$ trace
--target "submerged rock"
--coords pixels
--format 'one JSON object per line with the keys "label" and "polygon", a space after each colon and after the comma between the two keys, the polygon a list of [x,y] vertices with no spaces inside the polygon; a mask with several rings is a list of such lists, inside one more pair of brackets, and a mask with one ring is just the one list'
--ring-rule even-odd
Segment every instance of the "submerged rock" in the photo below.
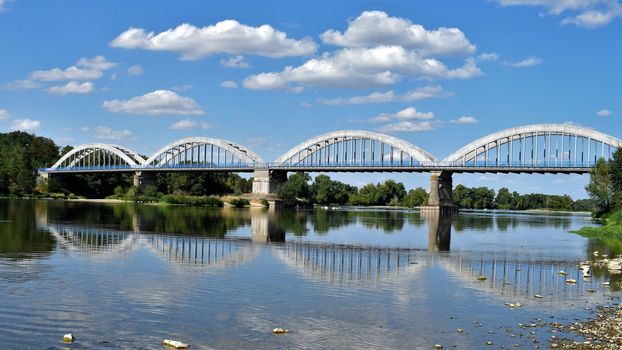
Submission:
{"label": "submerged rock", "polygon": [[75,340],[74,336],[70,333],[69,334],[65,334],[63,337],[63,341],[66,342],[70,343],[74,341]]}
{"label": "submerged rock", "polygon": [[487,277],[485,275],[482,275],[478,276],[477,280],[479,281],[483,281],[487,280]]}

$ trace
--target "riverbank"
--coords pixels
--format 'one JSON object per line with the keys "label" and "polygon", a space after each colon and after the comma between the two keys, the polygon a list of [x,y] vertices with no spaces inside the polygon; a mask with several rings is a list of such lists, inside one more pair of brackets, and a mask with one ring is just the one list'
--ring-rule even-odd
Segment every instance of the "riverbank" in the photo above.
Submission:
{"label": "riverbank", "polygon": [[604,225],[596,227],[585,227],[573,232],[587,238],[610,239],[615,239],[622,240],[622,209],[620,209],[602,218]]}
{"label": "riverbank", "polygon": [[551,348],[555,348],[567,350],[577,350],[600,349],[613,350],[622,348],[622,330],[619,328],[622,323],[622,304],[615,306],[603,306],[597,308],[595,318],[582,322],[576,322],[568,326],[567,329],[585,339],[582,341],[563,339],[553,339],[551,343]]}

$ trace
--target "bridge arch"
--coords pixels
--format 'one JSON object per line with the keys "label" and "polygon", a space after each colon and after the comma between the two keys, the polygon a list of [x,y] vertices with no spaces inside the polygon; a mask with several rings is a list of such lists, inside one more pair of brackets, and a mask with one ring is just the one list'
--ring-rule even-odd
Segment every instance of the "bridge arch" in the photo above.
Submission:
{"label": "bridge arch", "polygon": [[256,154],[246,147],[230,141],[219,139],[204,137],[188,137],[170,143],[160,149],[153,154],[145,161],[145,165],[156,167],[165,167],[185,165],[220,166],[236,166],[250,165],[264,162],[261,157]]}
{"label": "bridge arch", "polygon": [[622,147],[622,140],[595,130],[570,124],[534,124],[506,129],[483,137],[466,145],[447,157],[442,161],[456,165],[465,166],[469,165],[524,166],[534,165],[545,166],[577,166],[584,167],[594,164],[598,158],[602,157],[608,159],[615,149]]}
{"label": "bridge arch", "polygon": [[437,160],[434,156],[420,148],[404,140],[388,135],[362,130],[342,130],[322,134],[307,140],[294,147],[277,159],[275,162],[280,165],[366,165],[394,164],[405,165],[426,162],[433,162]]}
{"label": "bridge arch", "polygon": [[58,160],[50,169],[74,169],[88,167],[96,167],[139,166],[143,164],[145,160],[138,153],[121,146],[109,144],[95,143],[79,145],[74,148]]}

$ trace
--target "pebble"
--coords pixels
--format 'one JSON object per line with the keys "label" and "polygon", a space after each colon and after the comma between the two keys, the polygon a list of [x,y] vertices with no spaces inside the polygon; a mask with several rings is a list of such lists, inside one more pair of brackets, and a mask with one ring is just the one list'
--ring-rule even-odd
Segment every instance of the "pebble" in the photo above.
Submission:
{"label": "pebble", "polygon": [[459,328],[456,330],[456,332],[461,333],[465,332],[464,331],[463,329]]}
{"label": "pebble", "polygon": [[75,338],[74,337],[70,332],[69,334],[65,334],[63,337],[63,341],[69,343],[73,342]]}
{"label": "pebble", "polygon": [[432,347],[435,349],[443,349],[443,345],[439,344],[436,344]]}
{"label": "pebble", "polygon": [[481,275],[476,278],[480,281],[484,281],[488,279],[487,278],[485,275]]}
{"label": "pebble", "polygon": [[537,294],[536,294],[535,293],[534,298],[539,299],[545,298],[541,295]]}
{"label": "pebble", "polygon": [[566,283],[571,284],[575,284],[577,283],[576,279],[566,279]]}
{"label": "pebble", "polygon": [[487,345],[491,346],[492,344],[493,346],[493,342],[491,341],[487,341],[486,344]]}

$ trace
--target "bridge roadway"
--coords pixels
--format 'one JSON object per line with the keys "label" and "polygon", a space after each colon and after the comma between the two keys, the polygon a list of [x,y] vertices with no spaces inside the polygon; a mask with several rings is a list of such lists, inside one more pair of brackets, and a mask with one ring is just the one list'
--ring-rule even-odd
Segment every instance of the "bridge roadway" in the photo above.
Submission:
{"label": "bridge roadway", "polygon": [[279,185],[286,180],[288,172],[298,171],[311,172],[430,172],[430,208],[453,207],[451,197],[453,173],[587,174],[599,158],[610,159],[617,149],[622,148],[622,140],[595,130],[566,124],[539,124],[511,128],[485,136],[466,145],[442,160],[415,145],[396,137],[363,130],[344,130],[331,132],[314,137],[292,148],[273,162],[267,162],[248,148],[230,141],[206,137],[189,137],[170,143],[146,158],[127,148],[118,145],[95,143],[78,146],[63,156],[52,167],[39,169],[39,175],[43,180],[55,174],[82,173],[135,172],[134,184],[140,188],[155,182],[154,172],[208,171],[221,172],[253,172],[253,194],[273,194]]}

